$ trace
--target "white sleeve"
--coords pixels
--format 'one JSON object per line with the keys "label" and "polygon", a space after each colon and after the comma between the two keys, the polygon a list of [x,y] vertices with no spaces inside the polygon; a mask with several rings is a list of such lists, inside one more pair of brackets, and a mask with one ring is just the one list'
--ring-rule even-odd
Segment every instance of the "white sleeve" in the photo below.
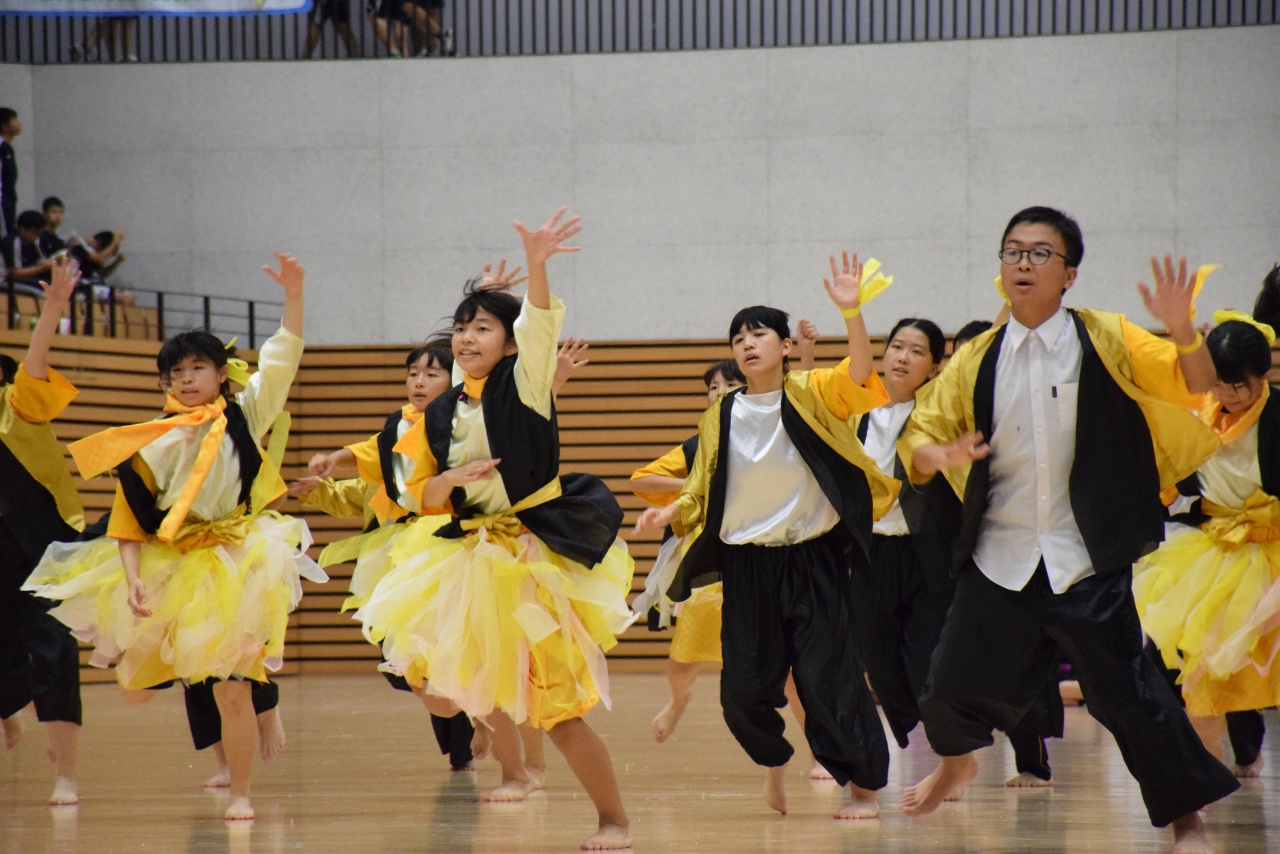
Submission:
{"label": "white sleeve", "polygon": [[260,440],[283,410],[304,349],[304,339],[281,327],[259,349],[257,371],[251,375],[248,384],[236,398],[244,412],[249,429],[255,440]]}
{"label": "white sleeve", "polygon": [[548,419],[552,416],[552,390],[556,369],[557,345],[565,314],[563,302],[553,295],[548,309],[539,309],[533,306],[527,298],[523,301],[520,315],[513,326],[518,352],[515,370],[515,379],[521,402]]}

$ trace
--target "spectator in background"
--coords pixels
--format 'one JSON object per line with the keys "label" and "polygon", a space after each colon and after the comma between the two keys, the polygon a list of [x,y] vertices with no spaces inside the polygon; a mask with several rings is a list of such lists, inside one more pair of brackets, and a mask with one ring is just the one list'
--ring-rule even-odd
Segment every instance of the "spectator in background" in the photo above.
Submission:
{"label": "spectator in background", "polygon": [[452,55],[452,32],[442,30],[442,16],[444,0],[405,0],[401,6],[406,20],[411,24],[417,36],[418,44],[417,56],[426,57],[437,51],[443,56]]}
{"label": "spectator in background", "polygon": [[401,7],[402,0],[371,0],[368,13],[379,40],[385,44],[391,57],[404,57],[410,55],[409,30],[406,25],[404,11]]}
{"label": "spectator in background", "polygon": [[57,233],[58,228],[62,225],[65,213],[65,207],[61,199],[55,196],[51,196],[44,199],[42,206],[42,210],[45,220],[45,226],[37,241],[44,256],[51,258],[57,253],[67,248],[67,243]]}
{"label": "spectator in background", "polygon": [[[135,48],[135,34],[138,16],[112,16],[99,19],[98,23],[86,33],[84,41],[80,44],[71,46],[71,61],[122,61],[135,62],[139,61]],[[103,50],[103,40],[106,40],[106,50]],[[117,52],[117,36],[120,44]]]}
{"label": "spectator in background", "polygon": [[[119,251],[124,235],[122,229],[114,232],[105,230],[82,239],[75,239],[68,246],[68,254],[78,262],[82,277],[80,288],[87,293],[89,288],[99,302],[108,300],[112,289],[106,283],[106,279],[112,275],[127,258]],[[132,305],[136,301],[132,292],[116,289],[116,304]]]}
{"label": "spectator in background", "polygon": [[22,127],[16,111],[7,107],[0,107],[0,211],[3,217],[3,227],[1,236],[7,237],[16,231],[16,210],[17,194],[16,189],[18,174],[14,149],[11,143],[14,138],[21,133]]}
{"label": "spectator in background", "polygon": [[39,211],[29,210],[21,213],[17,218],[17,232],[5,237],[0,244],[9,275],[19,293],[42,296],[43,292],[38,283],[42,277],[46,279],[51,275],[51,260],[41,252],[38,240],[45,226],[45,217]]}
{"label": "spectator in background", "polygon": [[342,40],[349,58],[359,58],[361,54],[350,27],[350,0],[315,0],[310,19],[307,38],[303,53],[304,58],[309,58],[322,38],[323,25],[326,20],[333,23],[336,33]]}

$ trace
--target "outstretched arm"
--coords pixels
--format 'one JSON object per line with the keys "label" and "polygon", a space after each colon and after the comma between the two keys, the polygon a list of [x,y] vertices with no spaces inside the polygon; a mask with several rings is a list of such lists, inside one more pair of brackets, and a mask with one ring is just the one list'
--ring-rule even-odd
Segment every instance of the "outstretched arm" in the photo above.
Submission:
{"label": "outstretched arm", "polygon": [[37,324],[33,332],[24,363],[26,371],[32,378],[43,381],[48,379],[48,354],[63,313],[69,309],[75,288],[80,279],[79,265],[64,255],[52,261],[52,284],[40,282],[45,294],[45,301]]}
{"label": "outstretched arm", "polygon": [[873,360],[871,347],[860,305],[860,290],[863,268],[856,253],[851,254],[844,250],[839,268],[833,255],[829,257],[832,274],[831,281],[824,278],[823,282],[829,296],[844,316],[849,341],[849,374],[852,380],[861,386],[872,372]]}
{"label": "outstretched arm", "polygon": [[815,348],[819,335],[816,325],[806,319],[801,319],[798,324],[796,344],[799,355],[801,370],[811,371],[816,368]]}
{"label": "outstretched arm", "polygon": [[1153,255],[1150,260],[1154,283],[1154,292],[1143,282],[1137,286],[1147,310],[1165,325],[1178,349],[1178,361],[1189,392],[1198,393],[1208,392],[1217,380],[1216,370],[1207,349],[1203,344],[1203,335],[1194,327],[1192,316],[1194,301],[1195,276],[1188,280],[1186,258],[1181,256],[1175,273],[1172,256],[1164,255],[1163,264]]}
{"label": "outstretched arm", "polygon": [[298,336],[302,336],[304,315],[303,290],[305,271],[297,259],[290,255],[280,252],[276,252],[280,265],[280,270],[274,270],[268,265],[262,269],[284,289],[285,301],[281,324],[283,328]]}
{"label": "outstretched arm", "polygon": [[552,394],[557,397],[563,387],[579,369],[590,362],[585,356],[589,345],[583,338],[575,339],[571,337],[562,344],[557,354],[556,363],[556,370],[552,385]]}
{"label": "outstretched arm", "polygon": [[327,454],[323,453],[317,453],[310,460],[308,466],[309,474],[318,478],[325,478],[330,477],[336,468],[355,465],[356,459],[354,452],[345,447]]}
{"label": "outstretched arm", "polygon": [[581,230],[578,216],[574,215],[563,223],[559,223],[568,206],[562,206],[549,221],[536,231],[530,231],[519,221],[513,222],[524,243],[529,278],[526,298],[536,309],[550,309],[550,291],[545,262],[553,255],[562,252],[578,252],[581,248],[562,245]]}

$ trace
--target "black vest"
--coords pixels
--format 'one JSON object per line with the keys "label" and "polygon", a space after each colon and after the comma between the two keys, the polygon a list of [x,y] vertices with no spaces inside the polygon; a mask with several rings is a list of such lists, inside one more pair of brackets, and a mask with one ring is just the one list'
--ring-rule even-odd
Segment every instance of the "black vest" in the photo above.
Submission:
{"label": "black vest", "polygon": [[[241,488],[237,502],[247,504],[252,486],[262,465],[262,451],[249,430],[243,411],[238,403],[228,399],[224,412],[227,422],[226,433],[231,439],[238,455]],[[133,461],[132,457],[117,466],[116,471],[125,500],[141,528],[149,534],[155,534],[168,512],[157,507],[156,498],[133,467]]]}
{"label": "black vest", "polygon": [[[487,379],[481,401],[489,444],[508,496],[513,505],[559,476],[558,424],[553,404],[549,420],[521,402],[515,380],[516,356],[509,356],[496,365]],[[584,474],[567,474],[560,477],[562,496],[517,514],[517,518],[555,552],[590,567],[601,561],[615,541],[623,519],[623,511],[612,493],[600,478]],[[465,395],[461,384],[429,404],[418,429],[425,430],[429,447],[440,472],[448,470],[448,455],[455,407]],[[450,496],[455,518],[435,533],[439,537],[456,538],[466,535],[458,520],[483,515],[478,508],[466,504],[465,490],[457,487]]]}
{"label": "black vest", "polygon": [[66,542],[75,540],[80,533],[62,519],[54,497],[26,468],[4,443],[0,441],[0,519],[32,563],[38,562],[49,544],[56,541]]}
{"label": "black vest", "polygon": [[[930,589],[949,589],[955,585],[951,578],[952,555],[960,529],[961,503],[944,477],[935,477],[922,486],[912,485],[900,458],[895,452],[893,476],[902,484],[898,498],[919,565],[924,569]],[[857,432],[859,440],[865,444],[870,418],[865,414],[859,421]]]}
{"label": "black vest", "polygon": [[[1095,571],[1101,575],[1129,570],[1134,561],[1153,550],[1163,538],[1164,507],[1160,499],[1159,475],[1149,428],[1138,404],[1126,395],[1111,377],[1098,354],[1083,322],[1074,311],[1068,310],[1082,346],[1074,455],[1068,486],[1073,514]],[[972,463],[963,504],[960,538],[953,562],[953,571],[960,572],[971,559],[989,499],[990,475],[988,458]],[[975,428],[986,437],[992,436],[996,366],[1006,329],[1002,327],[995,335],[981,362],[974,390]]]}
{"label": "black vest", "polygon": [[[863,570],[867,568],[872,521],[872,498],[865,474],[822,440],[808,425],[784,392],[781,398],[781,418],[784,429],[842,521],[834,530],[845,539],[846,552],[854,568]],[[727,487],[726,462],[728,458],[732,406],[742,389],[728,392],[721,400],[719,446],[716,470],[712,476],[706,502],[706,515],[701,533],[686,552],[672,586],[674,601],[685,601],[694,589],[720,580],[723,563],[722,552],[725,545],[720,538]]]}

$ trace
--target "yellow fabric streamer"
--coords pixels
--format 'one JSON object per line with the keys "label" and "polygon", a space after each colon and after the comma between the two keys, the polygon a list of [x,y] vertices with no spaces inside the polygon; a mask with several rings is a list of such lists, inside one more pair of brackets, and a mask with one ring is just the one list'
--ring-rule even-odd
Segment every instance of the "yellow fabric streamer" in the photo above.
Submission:
{"label": "yellow fabric streamer", "polygon": [[876,258],[870,258],[864,263],[859,290],[859,306],[864,306],[875,298],[893,283],[893,276],[886,276],[880,272],[882,265]]}
{"label": "yellow fabric streamer", "polygon": [[998,275],[994,278],[993,283],[1002,300],[1007,303],[1010,301],[1008,296],[1003,286],[1002,277]]}
{"label": "yellow fabric streamer", "polygon": [[1190,312],[1190,319],[1194,321],[1196,316],[1195,301],[1198,297],[1209,275],[1221,268],[1222,264],[1205,264],[1198,267],[1193,277],[1193,287],[1192,304]]}
{"label": "yellow fabric streamer", "polygon": [[481,378],[474,378],[464,372],[463,390],[466,395],[474,399],[481,399],[484,387],[487,384],[488,376]]}
{"label": "yellow fabric streamer", "polygon": [[1212,518],[1201,527],[1205,533],[1220,542],[1238,546],[1247,542],[1258,543],[1280,539],[1280,500],[1263,492],[1259,488],[1249,497],[1241,508],[1229,508],[1201,498],[1201,509]]}
{"label": "yellow fabric streamer", "polygon": [[1269,345],[1274,345],[1276,340],[1276,333],[1272,326],[1258,321],[1251,316],[1242,312],[1234,310],[1218,310],[1213,315],[1213,322],[1217,325],[1230,321],[1242,322],[1257,328],[1265,337]]}
{"label": "yellow fabric streamer", "polygon": [[[244,387],[251,376],[248,364],[245,360],[234,357],[229,357],[226,366],[228,380]],[[235,337],[224,346],[227,351],[232,351],[239,338]]]}
{"label": "yellow fabric streamer", "polygon": [[561,482],[557,477],[506,510],[491,514],[460,520],[461,527],[468,532],[468,539],[476,539],[480,528],[487,530],[491,540],[503,546],[514,556],[518,556],[524,547],[517,538],[524,526],[518,519],[516,514],[555,499],[562,494]]}

